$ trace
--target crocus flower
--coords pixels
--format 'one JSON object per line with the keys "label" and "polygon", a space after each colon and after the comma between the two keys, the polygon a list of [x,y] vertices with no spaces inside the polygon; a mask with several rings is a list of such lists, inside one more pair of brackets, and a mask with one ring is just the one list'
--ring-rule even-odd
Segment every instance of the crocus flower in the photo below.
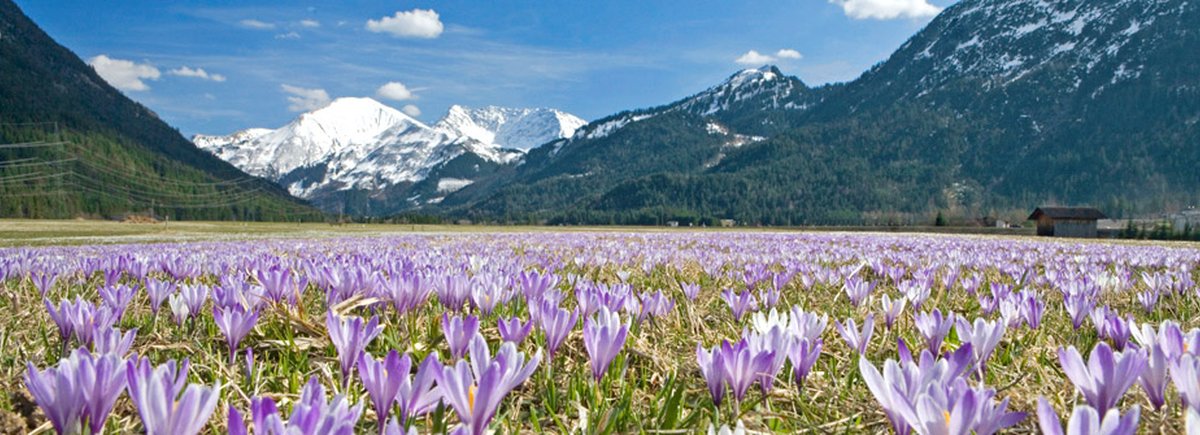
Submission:
{"label": "crocus flower", "polygon": [[122,358],[129,353],[137,333],[136,328],[123,333],[118,329],[110,326],[96,333],[93,338],[93,351],[98,354],[111,354]]}
{"label": "crocus flower", "polygon": [[1060,348],[1058,352],[1060,363],[1066,375],[1080,390],[1090,405],[1100,412],[1106,412],[1116,406],[1122,396],[1139,377],[1147,365],[1146,357],[1138,351],[1114,352],[1106,343],[1102,342],[1094,347],[1085,366],[1082,356],[1073,346],[1066,349]]}
{"label": "crocus flower", "polygon": [[810,341],[814,341],[820,338],[827,326],[828,320],[828,315],[824,314],[818,315],[812,312],[806,312],[798,305],[792,307],[790,321],[787,329],[790,335],[797,339],[806,339]]}
{"label": "crocus flower", "polygon": [[891,330],[896,320],[903,311],[907,303],[907,299],[902,297],[892,300],[889,295],[884,294],[881,299],[881,306],[884,313],[886,329]]}
{"label": "crocus flower", "polygon": [[869,314],[864,321],[860,330],[853,318],[846,319],[845,324],[840,323],[835,321],[835,326],[838,332],[846,342],[849,347],[854,350],[860,355],[866,354],[874,327],[874,314]]}
{"label": "crocus flower", "polygon": [[168,281],[162,281],[154,279],[146,279],[145,288],[149,301],[152,314],[156,316],[163,303],[170,295],[175,293],[176,289],[176,285],[172,282]]}
{"label": "crocus flower", "polygon": [[48,270],[40,270],[30,274],[30,279],[43,298],[44,298],[53,287],[58,278],[58,274],[56,272]]}
{"label": "crocus flower", "polygon": [[697,353],[697,362],[704,378],[712,399],[715,405],[719,406],[725,394],[726,390],[725,368],[722,354],[719,346],[710,351],[697,344],[696,355]]}
{"label": "crocus flower", "polygon": [[231,307],[220,308],[214,307],[213,312],[214,320],[219,329],[225,337],[229,350],[229,361],[230,365],[234,365],[238,345],[253,328],[258,319],[259,315],[259,311],[252,311],[248,312],[239,305],[235,305]]}
{"label": "crocus flower", "polygon": [[1165,403],[1165,392],[1168,380],[1169,361],[1160,344],[1154,344],[1144,348],[1146,357],[1146,366],[1138,380],[1142,388],[1146,393],[1155,410],[1160,410]]}
{"label": "crocus flower", "polygon": [[583,328],[585,349],[589,354],[593,378],[598,382],[603,377],[611,363],[615,358],[625,343],[630,325],[629,322],[622,323],[619,314],[611,312],[606,308],[602,307],[595,317],[585,319]]}
{"label": "crocus flower", "polygon": [[539,326],[545,337],[546,347],[548,354],[548,358],[552,359],[556,351],[566,338],[578,321],[578,312],[574,310],[570,311],[563,309],[552,303],[543,302],[541,309],[541,322]]}
{"label": "crocus flower", "polygon": [[386,426],[385,424],[402,385],[409,381],[409,371],[411,367],[411,359],[407,353],[402,355],[395,350],[391,350],[381,362],[364,353],[358,361],[358,373],[374,407],[381,433]]}
{"label": "crocus flower", "polygon": [[105,354],[93,356],[82,350],[77,350],[74,356],[78,356],[78,362],[76,375],[83,395],[84,403],[83,415],[87,421],[90,432],[94,434],[101,433],[110,412],[117,399],[125,391],[126,383],[123,358],[113,354]]}
{"label": "crocus flower", "polygon": [[342,388],[346,389],[349,384],[350,373],[353,369],[354,365],[363,354],[368,344],[381,332],[382,328],[378,324],[378,318],[373,316],[369,322],[365,322],[361,317],[339,317],[330,310],[327,314],[326,324],[327,330],[338,354],[341,372]]}
{"label": "crocus flower", "polygon": [[791,362],[793,378],[797,386],[802,386],[813,366],[819,357],[823,346],[823,342],[820,338],[814,342],[804,339],[799,339],[789,348],[788,359]]}
{"label": "crocus flower", "polygon": [[998,345],[1006,329],[1005,324],[998,321],[990,322],[981,318],[976,318],[973,324],[960,316],[957,321],[956,329],[960,342],[972,344],[974,364],[979,372],[983,373],[987,360]]}
{"label": "crocus flower", "polygon": [[[285,422],[272,398],[266,397],[254,397],[251,402],[251,416],[256,434],[282,434],[315,435],[322,434],[349,435],[354,433],[354,429],[362,413],[362,404],[351,403],[342,395],[336,395],[330,400],[325,399],[325,391],[314,375],[303,388],[299,402],[293,405],[290,416]],[[233,435],[245,435],[247,431],[240,415],[234,411],[230,411],[229,433]]]}
{"label": "crocus flower", "polygon": [[399,416],[402,423],[419,416],[430,412],[441,400],[441,389],[434,386],[434,382],[443,368],[435,353],[430,353],[418,366],[416,374],[410,379],[402,383],[397,394],[396,401],[399,406]]}
{"label": "crocus flower", "polygon": [[522,342],[532,331],[533,323],[532,319],[524,323],[517,317],[513,317],[507,320],[503,319],[498,319],[498,327],[499,333],[503,341],[512,342],[518,344]]}
{"label": "crocus flower", "polygon": [[211,415],[215,411],[219,397],[220,385],[212,387],[190,384],[186,383],[187,371],[186,360],[177,371],[173,361],[152,369],[148,359],[130,360],[126,368],[126,373],[130,395],[142,420],[145,431],[150,435],[193,435],[200,432]]}
{"label": "crocus flower", "polygon": [[98,290],[104,305],[109,308],[113,312],[115,319],[119,320],[123,318],[126,309],[136,293],[134,288],[126,285],[117,285],[115,286],[101,286]]}
{"label": "crocus flower", "polygon": [[77,373],[81,362],[74,352],[71,357],[62,359],[57,366],[40,371],[31,363],[26,363],[27,369],[24,379],[24,383],[34,400],[49,420],[58,434],[81,433],[85,399],[83,391],[84,387],[78,378]]}
{"label": "crocus flower", "polygon": [[757,310],[758,303],[753,293],[747,290],[736,294],[730,289],[727,289],[722,292],[721,297],[731,309],[735,321],[740,321],[742,317],[746,314]]}
{"label": "crocus flower", "polygon": [[999,402],[994,401],[995,390],[988,388],[975,388],[974,392],[977,400],[977,413],[974,426],[975,435],[992,435],[1003,429],[1016,425],[1026,418],[1027,414],[1023,412],[1007,412],[1009,401],[1008,397]]}
{"label": "crocus flower", "polygon": [[724,372],[723,377],[729,386],[735,400],[741,402],[755,380],[761,379],[761,374],[769,371],[774,357],[773,353],[764,351],[756,352],[750,347],[747,341],[743,339],[735,343],[723,341],[720,350],[722,356]]}
{"label": "crocus flower", "polygon": [[454,316],[443,314],[441,323],[443,335],[447,342],[451,355],[455,359],[462,358],[466,353],[471,341],[479,332],[479,321],[477,317],[470,315],[464,317]]}
{"label": "crocus flower", "polygon": [[854,307],[858,307],[870,294],[874,290],[876,283],[854,276],[853,276],[846,279],[843,286],[844,291],[847,295],[851,303]]}
{"label": "crocus flower", "polygon": [[685,283],[681,282],[679,285],[684,296],[690,301],[695,301],[698,296],[701,289],[700,284]]}
{"label": "crocus flower", "polygon": [[1080,405],[1075,408],[1070,418],[1065,433],[1057,414],[1047,401],[1039,396],[1038,410],[1039,426],[1043,434],[1052,435],[1132,435],[1136,434],[1141,409],[1136,405],[1123,417],[1115,407],[1105,412],[1102,420],[1099,413],[1092,407],[1085,405]]}
{"label": "crocus flower", "polygon": [[[486,342],[480,354],[473,355],[470,365],[466,360],[459,360],[457,364],[444,367],[437,379],[443,398],[454,410],[470,434],[479,435],[486,433],[488,425],[496,413],[504,397],[530,376],[540,360],[540,353],[525,363],[524,354],[517,352],[513,343],[504,343],[494,359],[486,354]],[[472,345],[473,353],[477,347]]]}
{"label": "crocus flower", "polygon": [[649,318],[658,318],[663,317],[670,313],[674,308],[674,301],[664,295],[661,291],[651,293],[648,292],[641,295],[638,301],[640,304],[638,312],[638,320],[639,324]]}
{"label": "crocus flower", "polygon": [[914,280],[907,280],[899,283],[898,287],[901,292],[910,302],[915,309],[920,309],[924,302],[930,297],[931,289],[926,283]]}
{"label": "crocus flower", "polygon": [[1089,317],[1095,305],[1094,299],[1082,292],[1076,293],[1068,293],[1064,294],[1064,306],[1068,314],[1071,318],[1073,328],[1077,330],[1081,327],[1083,321]]}
{"label": "crocus flower", "polygon": [[1185,406],[1200,411],[1200,357],[1190,354],[1183,354],[1179,358],[1172,362],[1169,369],[1171,378]]}
{"label": "crocus flower", "polygon": [[1019,295],[1021,298],[1020,313],[1023,320],[1031,329],[1035,329],[1039,328],[1045,309],[1045,304],[1037,294],[1031,291],[1022,291]]}
{"label": "crocus flower", "polygon": [[753,354],[769,353],[773,355],[772,362],[768,365],[767,369],[759,374],[759,383],[764,394],[769,394],[774,384],[775,379],[781,371],[787,359],[794,338],[788,335],[783,327],[775,326],[765,332],[759,332],[748,330],[743,330],[743,338],[749,345]]}
{"label": "crocus flower", "polygon": [[941,344],[943,340],[955,323],[956,316],[952,312],[944,316],[940,310],[936,309],[930,313],[923,312],[916,315],[915,322],[917,328],[923,338],[925,338],[928,349],[935,354],[939,353]]}

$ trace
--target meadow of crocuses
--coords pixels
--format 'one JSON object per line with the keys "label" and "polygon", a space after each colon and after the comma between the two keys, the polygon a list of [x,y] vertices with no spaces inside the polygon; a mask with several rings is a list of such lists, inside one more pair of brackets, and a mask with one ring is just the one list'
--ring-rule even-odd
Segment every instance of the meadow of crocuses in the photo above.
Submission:
{"label": "meadow of crocuses", "polygon": [[13,432],[196,434],[502,433],[879,432],[950,434],[1017,432],[1112,434],[1200,431],[1200,291],[1195,282],[1200,250],[1193,245],[1157,246],[990,237],[813,233],[618,233],[405,234],[401,236],[0,249],[0,431]]}

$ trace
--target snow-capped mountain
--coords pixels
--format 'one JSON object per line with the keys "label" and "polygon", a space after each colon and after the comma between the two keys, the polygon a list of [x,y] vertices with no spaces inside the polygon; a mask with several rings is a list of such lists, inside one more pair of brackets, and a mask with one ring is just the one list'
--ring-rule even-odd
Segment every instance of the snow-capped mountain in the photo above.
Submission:
{"label": "snow-capped mountain", "polygon": [[[629,124],[646,120],[665,113],[681,112],[703,117],[711,117],[730,124],[736,124],[748,133],[761,134],[763,126],[769,126],[772,121],[763,119],[761,115],[766,112],[777,111],[791,112],[790,115],[797,115],[818,102],[820,97],[796,77],[784,75],[776,66],[767,65],[759,68],[748,69],[737,72],[721,83],[689,97],[660,107],[621,113],[589,124],[577,130],[571,139],[597,139],[607,136]],[[738,122],[747,118],[754,118],[752,122]]]}
{"label": "snow-capped mountain", "polygon": [[572,136],[576,130],[587,122],[573,115],[553,109],[542,108],[532,109],[508,108],[492,106],[476,109],[455,105],[450,107],[447,114],[433,127],[452,136],[468,137],[485,144],[497,147],[526,151],[556,139]]}
{"label": "snow-capped mountain", "polygon": [[571,134],[583,121],[572,115],[550,109],[511,109],[492,107],[476,110],[454,105],[443,120],[431,127],[401,112],[369,98],[339,98],[323,108],[305,113],[279,129],[247,129],[228,136],[197,135],[192,139],[195,144],[249,173],[275,180],[297,196],[309,199],[318,194],[354,189],[376,191],[400,184],[420,182],[438,167],[464,154],[471,154],[487,162],[502,164],[513,161],[526,150],[548,141]]}

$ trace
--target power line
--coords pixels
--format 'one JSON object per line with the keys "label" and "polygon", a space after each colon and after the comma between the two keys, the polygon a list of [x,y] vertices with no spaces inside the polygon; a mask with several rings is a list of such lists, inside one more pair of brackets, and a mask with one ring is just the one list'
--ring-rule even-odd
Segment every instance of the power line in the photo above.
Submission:
{"label": "power line", "polygon": [[33,141],[35,142],[30,142],[7,144],[0,144],[0,149],[12,149],[39,148],[57,146],[68,144],[68,142],[53,142]]}

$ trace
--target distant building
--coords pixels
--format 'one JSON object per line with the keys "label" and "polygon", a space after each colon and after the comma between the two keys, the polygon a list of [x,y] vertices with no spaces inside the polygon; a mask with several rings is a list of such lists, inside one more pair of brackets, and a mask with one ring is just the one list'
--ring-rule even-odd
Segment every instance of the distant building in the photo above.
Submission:
{"label": "distant building", "polygon": [[720,222],[721,227],[734,227],[736,222],[732,219],[721,219]]}
{"label": "distant building", "polygon": [[1107,218],[1104,214],[1095,208],[1087,207],[1038,207],[1027,219],[1037,221],[1037,235],[1042,236],[1088,238],[1097,238],[1097,220]]}
{"label": "distant building", "polygon": [[667,224],[668,227],[679,227],[679,222],[677,221],[668,221]]}

